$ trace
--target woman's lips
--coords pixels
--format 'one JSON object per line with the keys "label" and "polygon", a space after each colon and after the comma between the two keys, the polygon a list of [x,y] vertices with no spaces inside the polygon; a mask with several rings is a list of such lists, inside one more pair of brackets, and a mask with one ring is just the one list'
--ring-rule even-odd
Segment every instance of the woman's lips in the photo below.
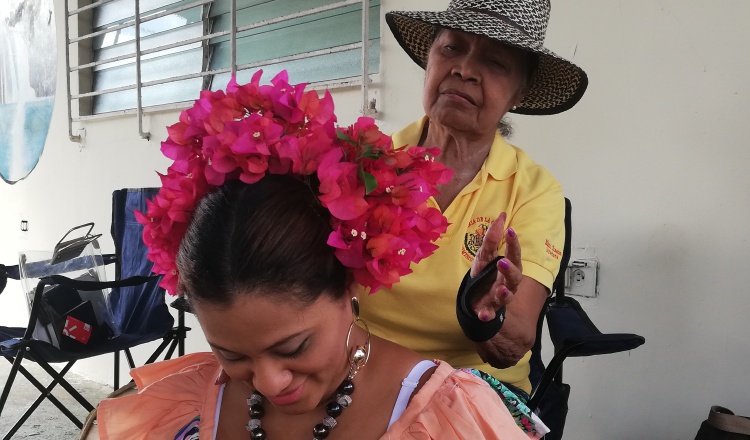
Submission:
{"label": "woman's lips", "polygon": [[462,98],[463,100],[467,101],[473,105],[477,105],[474,99],[470,95],[455,89],[448,89],[444,91],[441,94],[449,96],[454,97]]}
{"label": "woman's lips", "polygon": [[279,406],[289,405],[294,403],[299,400],[303,390],[304,386],[304,382],[294,389],[289,392],[272,397],[267,397],[270,402],[274,405]]}

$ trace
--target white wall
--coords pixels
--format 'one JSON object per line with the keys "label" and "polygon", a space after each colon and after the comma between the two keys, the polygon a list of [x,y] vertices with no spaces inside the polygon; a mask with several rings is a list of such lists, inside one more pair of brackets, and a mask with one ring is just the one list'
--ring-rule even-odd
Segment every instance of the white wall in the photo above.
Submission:
{"label": "white wall", "polygon": [[[574,203],[573,246],[595,252],[601,263],[599,277],[600,297],[581,302],[604,332],[636,332],[646,337],[645,346],[628,353],[567,361],[565,379],[572,385],[571,408],[566,428],[567,438],[596,439],[692,439],[711,405],[720,404],[750,416],[750,386],[746,377],[750,360],[748,287],[750,278],[745,262],[750,239],[749,175],[743,171],[750,162],[750,125],[745,120],[750,99],[750,40],[744,18],[750,16],[750,3],[744,0],[713,2],[693,0],[629,1],[555,0],[546,45],[582,66],[590,76],[590,87],[581,102],[566,114],[543,117],[515,117],[516,134],[512,140],[555,174]],[[154,136],[150,142],[139,139],[136,119],[129,117],[87,123],[84,148],[67,140],[63,44],[59,44],[58,98],[45,150],[37,169],[25,180],[13,185],[0,184],[0,262],[13,262],[19,249],[48,248],[71,226],[93,220],[99,231],[108,235],[111,191],[118,188],[159,185],[155,170],[164,170],[168,164],[159,151],[159,141],[166,137],[165,126],[176,120],[176,112],[148,115],[145,123]],[[421,72],[401,51],[382,20],[381,75],[373,91],[381,111],[381,127],[389,132],[421,115]],[[25,308],[16,282],[0,298],[0,322],[24,325]],[[341,123],[349,123],[358,115],[358,90],[333,93]],[[82,362],[77,372],[111,383],[110,358]],[[382,1],[382,9],[444,9],[448,0]],[[193,321],[188,347],[192,351],[206,349]],[[56,0],[56,22],[62,28],[62,0]],[[29,232],[21,237],[19,220],[29,220]],[[103,240],[105,251],[112,250],[111,242]]]}

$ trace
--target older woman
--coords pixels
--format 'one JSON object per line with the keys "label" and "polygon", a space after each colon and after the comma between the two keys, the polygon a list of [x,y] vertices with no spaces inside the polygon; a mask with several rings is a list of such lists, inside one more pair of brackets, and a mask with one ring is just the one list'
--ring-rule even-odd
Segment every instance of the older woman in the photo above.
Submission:
{"label": "older woman", "polygon": [[[534,342],[538,316],[558,271],[564,238],[563,221],[564,202],[560,185],[551,174],[502,137],[509,129],[502,118],[509,112],[544,115],[567,111],[581,98],[588,84],[583,70],[542,47],[550,10],[549,0],[453,0],[445,12],[389,12],[385,18],[398,43],[415,62],[425,69],[423,100],[425,116],[393,135],[393,145],[438,146],[443,152],[436,158],[455,171],[453,179],[429,202],[442,211],[452,225],[438,243],[440,248],[389,292],[363,298],[363,312],[374,333],[416,350],[428,358],[445,359],[454,366],[480,369],[529,393],[529,351]],[[497,256],[505,242],[505,258],[497,262],[498,275],[490,290],[472,302],[477,326],[494,320],[501,329],[488,338],[467,338],[456,318],[456,293],[467,269],[474,276]]]}

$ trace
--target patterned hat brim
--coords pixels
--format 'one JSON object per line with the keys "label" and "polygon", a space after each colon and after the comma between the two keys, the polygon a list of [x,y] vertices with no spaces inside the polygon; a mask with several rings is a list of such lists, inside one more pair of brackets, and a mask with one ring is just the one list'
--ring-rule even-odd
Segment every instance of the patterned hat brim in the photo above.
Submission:
{"label": "patterned hat brim", "polygon": [[532,38],[508,21],[473,10],[461,10],[455,9],[444,11],[394,11],[386,13],[386,21],[397,41],[409,56],[422,68],[426,67],[428,53],[434,37],[436,27],[442,27],[488,37],[488,38],[538,54],[539,61],[537,70],[529,83],[528,90],[521,103],[511,112],[530,115],[549,115],[563,112],[571,108],[581,99],[588,85],[587,75],[581,68],[545,48],[541,42]]}

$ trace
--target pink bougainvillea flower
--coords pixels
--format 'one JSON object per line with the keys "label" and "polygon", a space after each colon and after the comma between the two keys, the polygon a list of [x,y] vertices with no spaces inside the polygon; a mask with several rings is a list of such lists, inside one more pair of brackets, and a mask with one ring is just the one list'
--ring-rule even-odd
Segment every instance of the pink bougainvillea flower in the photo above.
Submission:
{"label": "pink bougainvillea flower", "polygon": [[335,122],[334,107],[333,99],[328,90],[326,90],[323,97],[320,99],[316,91],[309,91],[303,94],[299,99],[299,108],[303,111],[305,116],[310,122],[321,125],[325,125],[331,122]]}
{"label": "pink bougainvillea flower", "polygon": [[381,132],[375,123],[374,119],[367,117],[359,117],[355,123],[350,127],[350,137],[358,141],[362,145],[369,145],[375,147],[381,151],[390,147],[391,141],[390,137]]}
{"label": "pink bougainvillea flower", "polygon": [[236,141],[232,144],[231,149],[234,153],[243,154],[258,154],[267,156],[270,155],[269,146],[279,142],[280,138],[284,131],[283,127],[274,121],[271,117],[252,114],[232,127],[237,131]]}
{"label": "pink bougainvillea flower", "polygon": [[365,239],[361,238],[361,232],[354,228],[348,228],[343,225],[339,225],[330,233],[327,243],[335,249],[335,255],[344,266],[352,269],[365,268],[364,249]]}
{"label": "pink bougainvillea flower", "polygon": [[257,182],[264,176],[268,166],[267,156],[259,155],[252,155],[245,158],[245,160],[240,164],[242,171],[239,176],[239,179],[245,183],[250,184]]}
{"label": "pink bougainvillea flower", "polygon": [[248,112],[252,112],[266,108],[272,105],[269,99],[261,93],[260,79],[264,71],[259,70],[254,73],[250,82],[244,85],[238,85],[233,76],[227,88],[227,92],[232,94],[240,105],[245,108]]}
{"label": "pink bougainvillea flower", "polygon": [[412,157],[407,151],[403,150],[392,150],[386,152],[383,157],[383,163],[390,168],[405,169],[412,165],[413,161]]}
{"label": "pink bougainvillea flower", "polygon": [[326,154],[319,166],[317,175],[320,181],[319,198],[323,205],[328,208],[333,216],[342,220],[350,220],[364,214],[369,206],[365,200],[365,187],[358,183],[357,174],[358,165],[348,162],[339,162],[341,155],[340,150],[333,149]]}
{"label": "pink bougainvillea flower", "polygon": [[438,209],[426,206],[422,206],[415,210],[417,220],[415,224],[417,231],[429,241],[435,241],[444,233],[445,233],[449,224],[447,220]]}
{"label": "pink bougainvillea flower", "polygon": [[369,240],[367,244],[367,251],[372,257],[367,263],[368,270],[374,279],[387,288],[391,288],[394,283],[398,282],[401,276],[408,274],[412,272],[409,267],[414,255],[414,252],[406,241],[390,234],[382,234]]}
{"label": "pink bougainvillea flower", "polygon": [[306,182],[319,182],[311,190],[317,193],[319,202],[329,210],[331,231],[327,241],[339,261],[353,273],[355,279],[373,293],[398,281],[400,277],[411,272],[410,265],[432,254],[437,247],[434,243],[446,230],[448,223],[439,210],[427,206],[426,200],[437,193],[435,186],[449,182],[452,172],[434,158],[441,150],[416,147],[393,149],[390,138],[381,132],[372,118],[362,117],[349,127],[337,128],[333,100],[329,92],[305,91],[306,84],[290,85],[286,71],[279,72],[268,84],[260,84],[262,71],[256,71],[248,84],[240,85],[233,76],[225,91],[202,91],[193,106],[180,114],[179,121],[167,128],[168,136],[161,146],[162,153],[173,161],[164,175],[160,174],[162,186],[158,194],[147,202],[146,212],[136,212],[136,220],[143,225],[143,240],[149,249],[148,258],[154,263],[153,273],[162,274],[161,287],[176,295],[179,278],[175,258],[194,211],[201,198],[226,182],[237,180],[251,184],[270,174],[291,174]]}

